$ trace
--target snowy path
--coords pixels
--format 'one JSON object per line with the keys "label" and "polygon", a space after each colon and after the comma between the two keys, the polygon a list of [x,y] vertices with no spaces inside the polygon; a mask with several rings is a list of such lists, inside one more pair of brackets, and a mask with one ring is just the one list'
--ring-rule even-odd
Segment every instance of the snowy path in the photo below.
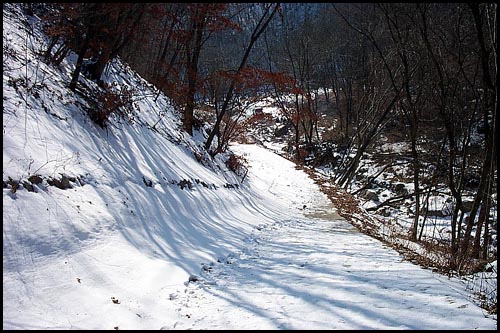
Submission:
{"label": "snowy path", "polygon": [[[447,278],[404,261],[398,253],[386,247],[380,242],[360,233],[345,220],[332,218],[324,219],[297,215],[297,218],[277,222],[271,225],[256,227],[240,251],[218,258],[217,262],[203,264],[196,281],[186,283],[187,287],[170,296],[178,306],[179,320],[170,328],[183,329],[440,329],[496,329],[496,320],[482,317],[482,310],[466,298]],[[277,188],[289,186],[290,177],[283,177],[288,171],[282,170],[277,173],[266,173],[273,179],[262,180],[262,185],[267,184],[267,191],[278,193]],[[248,146],[239,148],[247,152],[252,167],[261,171],[265,169],[272,160]],[[322,206],[319,210],[325,210],[324,198],[312,189],[301,188]]]}

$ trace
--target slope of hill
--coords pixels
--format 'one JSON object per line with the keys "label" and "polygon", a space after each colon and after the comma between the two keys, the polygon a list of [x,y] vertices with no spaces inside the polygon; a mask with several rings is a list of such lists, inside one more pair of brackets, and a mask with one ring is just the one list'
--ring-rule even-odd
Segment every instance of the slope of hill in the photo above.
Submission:
{"label": "slope of hill", "polygon": [[[55,309],[64,313],[75,313],[95,322],[94,316],[111,316],[95,304],[114,306],[110,299],[125,290],[135,290],[138,307],[144,306],[139,300],[151,299],[160,280],[164,288],[186,282],[190,273],[199,271],[200,262],[211,259],[236,247],[253,226],[286,216],[290,210],[244,184],[240,184],[241,179],[225,167],[223,155],[213,162],[202,148],[203,133],[197,132],[192,138],[182,131],[178,114],[162,94],[156,101],[154,88],[117,60],[111,65],[104,80],[119,90],[123,88],[134,89],[131,122],[119,116],[112,120],[107,129],[100,128],[91,121],[85,111],[90,105],[85,98],[66,89],[75,58],[68,57],[59,68],[41,62],[39,54],[46,42],[36,17],[27,17],[16,5],[4,5],[3,20],[4,59],[3,64],[3,212],[4,328],[66,327],[64,315],[53,318],[45,317]],[[91,88],[94,84],[82,76],[79,80]],[[59,298],[70,298],[73,309]],[[154,307],[169,302],[167,296]],[[228,184],[241,186],[229,188]]]}
{"label": "slope of hill", "polygon": [[[41,62],[40,54],[47,42],[40,31],[38,18],[24,15],[19,5],[4,4],[3,19],[3,288],[3,329],[145,329],[205,327],[227,328],[225,319],[230,317],[235,328],[248,327],[258,315],[261,325],[252,328],[320,327],[363,328],[418,328],[420,323],[413,318],[413,294],[421,310],[432,314],[423,327],[459,329],[479,328],[492,330],[497,325],[459,291],[463,286],[460,281],[434,278],[431,272],[405,262],[405,283],[395,287],[391,281],[401,276],[384,279],[387,272],[381,262],[389,260],[396,271],[401,269],[399,256],[337,218],[316,227],[317,218],[306,218],[302,213],[323,209],[334,210],[327,198],[304,172],[295,169],[294,164],[259,147],[237,147],[240,154],[252,153],[249,175],[244,180],[226,168],[224,154],[212,160],[203,149],[204,132],[200,129],[191,138],[182,129],[179,113],[150,85],[119,60],[110,64],[105,80],[115,91],[133,91],[131,104],[122,110],[126,115],[113,117],[107,129],[97,126],[87,115],[96,106],[89,94],[73,92],[67,88],[75,59],[72,54],[58,67]],[[293,294],[302,300],[298,313],[313,313],[318,305],[316,292],[327,294],[335,316],[309,319],[296,313],[286,313],[288,324],[267,315],[282,316],[282,303],[276,302],[275,290],[289,291],[288,279],[280,279],[284,271],[300,281],[317,281],[320,289],[298,291]],[[340,242],[328,252],[330,240],[321,226],[339,226],[335,237],[343,237],[346,229],[369,255],[348,252]],[[216,298],[198,282],[209,282],[210,274],[221,280],[233,273],[244,275],[236,293],[219,285],[221,294]],[[301,249],[302,260],[317,250],[304,235],[316,236],[323,250],[309,261],[321,258],[325,274],[316,274],[318,266],[292,262],[294,251]],[[264,292],[249,290],[248,284],[256,270],[249,266],[259,250],[264,253],[253,263],[262,266],[257,285],[264,284]],[[94,84],[82,76],[79,87],[99,91]],[[445,315],[458,318],[444,326],[438,320]],[[375,273],[367,284],[364,276],[367,270]],[[372,311],[381,299],[385,300],[381,310]],[[411,302],[400,317],[401,303]],[[359,295],[359,302],[349,303],[351,295]],[[363,283],[369,296],[357,292]],[[302,234],[299,229],[313,226],[312,231]],[[253,253],[241,253],[244,247],[252,248]],[[340,252],[346,255],[341,262],[336,257]],[[324,268],[332,265],[326,259],[334,261],[334,270]],[[344,291],[336,298],[340,282]],[[251,300],[240,299],[247,291]],[[244,309],[249,310],[240,317],[234,317]],[[221,308],[221,318],[213,316]],[[371,258],[374,251],[380,258]],[[416,275],[421,281],[410,280]]]}

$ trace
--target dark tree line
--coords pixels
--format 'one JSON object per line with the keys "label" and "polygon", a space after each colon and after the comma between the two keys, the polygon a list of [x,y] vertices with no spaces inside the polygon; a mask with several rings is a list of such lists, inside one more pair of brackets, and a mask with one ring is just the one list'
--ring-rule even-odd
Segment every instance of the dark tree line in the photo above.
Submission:
{"label": "dark tree line", "polygon": [[[451,241],[451,269],[466,270],[472,258],[486,258],[489,241],[491,199],[496,191],[496,117],[497,111],[496,16],[497,4],[445,4],[441,3],[411,4],[379,4],[333,5],[332,17],[341,18],[341,22],[363,39],[359,45],[362,64],[358,65],[362,75],[351,73],[340,79],[351,80],[349,94],[337,92],[343,103],[336,104],[340,121],[349,113],[351,118],[338,128],[346,133],[347,146],[345,158],[337,169],[337,183],[347,188],[355,174],[364,153],[395,121],[407,135],[414,190],[411,195],[415,201],[414,221],[410,236],[415,240],[421,237],[423,231],[418,232],[419,217],[425,215],[426,198],[436,187],[434,174],[422,171],[432,169],[440,172],[454,201]],[[466,207],[463,198],[472,187],[475,193],[471,207]],[[338,78],[337,69],[332,65],[331,77]],[[350,147],[354,147],[354,157],[349,157]],[[337,57],[346,56],[339,47]],[[471,237],[473,228],[477,232]]]}

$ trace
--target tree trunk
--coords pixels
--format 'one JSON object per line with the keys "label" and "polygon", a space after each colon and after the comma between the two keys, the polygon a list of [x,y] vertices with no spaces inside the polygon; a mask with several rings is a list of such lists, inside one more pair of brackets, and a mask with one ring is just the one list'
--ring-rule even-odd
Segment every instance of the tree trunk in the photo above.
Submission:
{"label": "tree trunk", "polygon": [[111,46],[105,46],[101,51],[97,58],[97,62],[89,67],[89,78],[94,81],[95,81],[100,84],[102,74],[104,71],[105,67],[109,61],[110,60],[112,49],[111,51]]}
{"label": "tree trunk", "polygon": [[420,214],[420,200],[419,177],[419,173],[420,173],[418,153],[416,143],[416,124],[413,125],[415,126],[411,131],[411,142],[413,165],[413,171],[414,173],[413,178],[415,193],[415,212],[412,230],[411,236],[412,240],[417,240],[418,225]]}
{"label": "tree trunk", "polygon": [[69,85],[69,88],[73,91],[75,91],[76,87],[82,67],[85,54],[89,46],[90,40],[91,39],[90,32],[87,32],[79,52],[77,61],[75,66],[75,70],[73,72],[71,81]]}
{"label": "tree trunk", "polygon": [[[475,222],[475,218],[480,205],[482,204],[483,208],[486,209],[485,195],[490,197],[490,189],[489,185],[491,172],[490,171],[493,164],[494,163],[492,159],[494,148],[494,136],[491,132],[487,140],[485,150],[485,156],[483,162],[482,171],[478,189],[475,196],[473,206],[471,211],[469,215],[469,219],[467,225],[463,241],[461,248],[461,254],[460,258],[464,260],[466,255],[469,250],[470,243],[472,230]],[[487,196],[486,201],[490,200]],[[492,130],[496,130],[494,126]]]}
{"label": "tree trunk", "polygon": [[474,258],[479,258],[481,251],[481,239],[482,229],[489,221],[489,213],[491,202],[491,195],[490,197],[491,189],[491,178],[488,182],[487,188],[484,192],[483,196],[481,209],[474,239],[473,247],[471,256]]}
{"label": "tree trunk", "polygon": [[[202,16],[195,22],[193,24],[192,30],[189,32],[192,40],[194,37],[192,54],[188,54],[188,66],[187,70],[188,78],[188,87],[186,99],[186,105],[184,110],[183,123],[185,129],[189,135],[193,135],[193,124],[194,118],[195,96],[198,77],[198,62],[201,51],[205,17],[204,18],[205,13],[202,13]],[[191,52],[188,47],[187,52]]]}

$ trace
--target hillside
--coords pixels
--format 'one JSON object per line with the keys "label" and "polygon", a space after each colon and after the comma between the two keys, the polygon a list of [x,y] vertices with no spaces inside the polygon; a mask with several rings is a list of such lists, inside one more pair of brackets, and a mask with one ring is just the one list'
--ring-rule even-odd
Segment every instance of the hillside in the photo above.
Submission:
{"label": "hillside", "polygon": [[[4,10],[3,171],[3,210],[4,328],[25,327],[36,328],[40,323],[33,322],[39,311],[44,314],[38,319],[59,327],[52,318],[47,318],[44,309],[59,307],[55,301],[64,297],[73,299],[72,306],[87,309],[89,316],[101,312],[99,308],[89,311],[97,295],[102,295],[102,304],[107,304],[112,295],[136,285],[146,270],[150,273],[148,279],[139,282],[142,287],[135,290],[139,297],[150,292],[148,284],[156,280],[164,280],[166,285],[178,285],[186,281],[190,273],[198,271],[200,262],[236,248],[241,240],[255,225],[267,222],[286,211],[272,202],[266,205],[265,197],[251,188],[226,188],[226,184],[239,184],[241,180],[224,165],[223,158],[201,164],[194,155],[206,154],[198,146],[202,132],[190,137],[181,130],[179,116],[162,95],[154,102],[155,92],[153,88],[119,62],[113,63],[106,80],[119,88],[134,87],[134,120],[130,123],[118,118],[106,130],[91,122],[85,112],[86,100],[67,89],[68,75],[74,58],[69,57],[58,69],[45,65],[36,54],[44,41],[34,17],[25,22],[18,19],[25,15],[14,5]],[[25,317],[11,318],[20,304],[25,304]],[[83,296],[74,287],[87,287]],[[110,277],[110,267],[118,268]],[[70,311],[66,303],[62,303],[64,311]],[[45,281],[50,284],[38,288]]]}
{"label": "hillside", "polygon": [[[490,317],[470,299],[463,281],[447,278],[404,261],[398,253],[360,232],[335,214],[336,210],[310,177],[289,161],[257,145],[233,145],[233,151],[247,159],[248,173],[245,178],[228,169],[226,162],[230,152],[211,158],[202,146],[206,132],[201,127],[191,136],[182,130],[181,117],[167,98],[118,59],[109,66],[104,80],[113,92],[131,92],[129,101],[104,129],[90,119],[99,88],[84,76],[80,77],[81,88],[76,93],[67,88],[75,59],[72,53],[58,67],[42,62],[40,52],[48,41],[39,29],[39,18],[25,14],[18,5],[4,3],[3,23],[3,329],[101,329],[248,328],[295,329],[299,328],[380,329],[496,329],[496,317]],[[414,319],[414,311],[425,314],[424,322]],[[319,309],[323,311],[316,317],[305,316]],[[444,324],[441,318],[455,318]]]}
{"label": "hillside", "polygon": [[[149,290],[151,281],[164,281],[161,288],[176,287],[187,281],[190,274],[198,271],[201,263],[238,248],[241,241],[255,226],[286,217],[309,200],[304,198],[294,207],[283,207],[267,193],[240,183],[241,179],[225,167],[223,155],[212,161],[201,147],[203,133],[197,132],[192,138],[181,130],[180,116],[162,95],[155,101],[155,89],[118,61],[113,63],[106,78],[118,91],[123,87],[135,89],[131,122],[119,117],[104,130],[90,120],[86,112],[89,101],[66,88],[74,56],[65,60],[58,69],[41,62],[36,54],[46,40],[38,29],[38,19],[29,16],[25,21],[19,20],[24,15],[17,6],[8,6],[4,12],[3,181],[3,210],[4,328],[35,328],[39,325],[56,328],[67,324],[60,313],[61,322],[48,316],[54,307],[64,312],[87,312],[88,320],[95,320],[92,316],[102,312],[102,308],[94,308],[97,295],[102,295],[98,303],[107,306],[112,296],[134,287],[137,299],[158,290]],[[171,306],[167,297],[154,307]],[[20,305],[25,309],[24,315],[13,317]],[[95,84],[82,77],[83,82],[91,87]],[[72,299],[70,303],[59,303],[62,298]],[[146,270],[148,279],[140,279]],[[77,290],[80,285],[89,289]]]}

